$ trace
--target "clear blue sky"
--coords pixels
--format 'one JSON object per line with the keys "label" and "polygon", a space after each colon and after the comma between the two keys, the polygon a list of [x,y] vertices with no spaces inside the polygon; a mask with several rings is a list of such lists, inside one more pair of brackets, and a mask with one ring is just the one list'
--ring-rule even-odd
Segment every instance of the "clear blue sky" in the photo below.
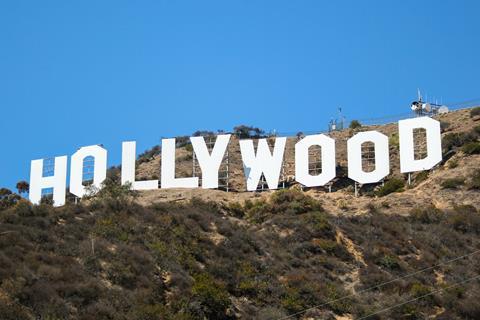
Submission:
{"label": "clear blue sky", "polygon": [[446,102],[461,101],[479,97],[480,51],[480,2],[476,1],[131,1],[15,1],[0,1],[0,128],[1,132],[0,185],[12,188],[19,179],[29,179],[30,159],[72,154],[80,146],[103,143],[109,151],[109,164],[119,164],[121,141],[135,139],[140,152],[158,143],[161,137],[189,134],[199,129],[229,129],[238,124],[248,124],[284,132],[323,129],[341,105],[348,118],[364,118],[408,112],[408,105],[415,98],[417,86]]}

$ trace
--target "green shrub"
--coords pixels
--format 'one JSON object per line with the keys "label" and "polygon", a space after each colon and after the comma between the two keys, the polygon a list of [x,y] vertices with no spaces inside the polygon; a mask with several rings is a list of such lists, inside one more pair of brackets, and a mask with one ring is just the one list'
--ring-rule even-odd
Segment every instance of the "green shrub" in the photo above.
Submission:
{"label": "green shrub", "polygon": [[236,202],[231,202],[227,205],[226,209],[228,213],[235,217],[240,218],[244,217],[245,213],[245,211],[243,207],[240,203]]}
{"label": "green shrub", "polygon": [[151,160],[157,155],[159,155],[161,152],[161,148],[158,144],[150,149],[145,151],[138,156],[137,160],[137,164],[139,164],[150,161]]}
{"label": "green shrub", "polygon": [[118,202],[118,205],[122,205],[126,206],[129,205],[129,201],[135,198],[139,193],[131,189],[131,184],[122,185],[111,179],[106,178],[102,184],[102,188],[93,196],[99,200],[110,201],[114,201]]}
{"label": "green shrub", "polygon": [[400,265],[397,257],[394,256],[389,254],[385,254],[384,256],[380,258],[377,262],[377,264],[381,266],[391,270],[400,269]]}
{"label": "green shrub", "polygon": [[289,189],[284,189],[275,192],[272,196],[270,200],[271,208],[274,213],[300,214],[312,211],[323,211],[323,209],[318,201],[315,200],[303,192],[299,190]]}
{"label": "green shrub", "polygon": [[0,210],[8,208],[14,206],[21,198],[18,194],[14,193],[10,190],[6,188],[0,188]]}
{"label": "green shrub", "polygon": [[429,173],[430,172],[426,170],[419,173],[415,176],[415,183],[418,184],[426,180],[427,180]]}
{"label": "green shrub", "polygon": [[194,276],[195,282],[192,288],[192,292],[196,300],[198,300],[202,308],[204,314],[207,319],[227,319],[226,311],[230,304],[229,296],[223,284],[216,281],[209,275],[205,273]]}
{"label": "green shrub", "polygon": [[339,199],[338,201],[337,199],[336,206],[340,209],[344,210],[348,209],[348,205],[347,201],[343,199]]}
{"label": "green shrub", "polygon": [[26,193],[30,192],[29,191],[29,183],[26,181],[22,180],[22,181],[17,182],[16,187],[17,189],[19,194]]}
{"label": "green shrub", "polygon": [[441,132],[443,132],[447,130],[450,126],[452,124],[448,123],[450,122],[440,121]]}
{"label": "green shrub", "polygon": [[303,214],[310,212],[323,212],[324,210],[318,201],[307,195],[303,192],[299,190],[289,189],[284,189],[274,192],[268,202],[262,199],[255,201],[245,201],[244,208],[247,218],[254,223],[261,223],[274,215],[280,214],[289,216]]}
{"label": "green shrub", "polygon": [[396,192],[400,192],[404,190],[404,185],[405,185],[403,180],[398,178],[393,178],[389,180],[375,192],[375,195],[382,197],[389,194]]}
{"label": "green shrub", "polygon": [[282,307],[286,309],[289,313],[294,313],[299,312],[303,310],[307,307],[304,303],[301,294],[298,289],[291,287],[290,287],[286,290],[286,294],[282,297],[281,303]]}
{"label": "green shrub", "polygon": [[31,203],[26,200],[20,200],[16,205],[14,208],[14,210],[15,214],[21,217],[29,217],[34,215]]}
{"label": "green shrub", "polygon": [[455,207],[453,212],[449,213],[447,217],[447,223],[451,226],[456,230],[464,233],[468,232],[472,232],[479,233],[480,231],[480,216],[477,211],[476,208],[470,205],[463,205]]}
{"label": "green shrub", "polygon": [[352,129],[356,129],[361,127],[362,126],[360,122],[357,120],[352,120],[350,123],[349,128]]}
{"label": "green shrub", "polygon": [[214,137],[215,135],[216,134],[212,131],[206,130],[196,130],[192,135],[192,136],[197,137]]}
{"label": "green shrub", "polygon": [[388,318],[389,319],[401,319],[416,320],[420,320],[425,319],[422,315],[422,313],[415,304],[406,304],[396,309],[393,309],[391,313]]}
{"label": "green shrub", "polygon": [[413,297],[421,297],[426,295],[430,293],[431,291],[431,289],[427,286],[424,285],[420,283],[415,283],[411,286],[410,291]]}
{"label": "green shrub", "polygon": [[235,127],[234,128],[234,134],[240,139],[252,138],[257,139],[265,137],[265,131],[259,128],[251,126],[244,125],[240,125]]}
{"label": "green shrub", "polygon": [[427,224],[433,223],[437,223],[441,220],[443,216],[443,212],[434,206],[432,204],[431,206],[423,207],[419,207],[415,208],[410,212],[410,216],[411,220],[416,221]]}
{"label": "green shrub", "polygon": [[329,305],[330,309],[332,309],[335,313],[339,314],[343,314],[351,312],[352,308],[352,303],[351,299],[343,299],[349,295],[345,291],[342,286],[336,284],[332,283],[327,284],[327,288],[326,297],[329,301],[333,301]]}
{"label": "green shrub", "polygon": [[188,136],[179,136],[181,137],[176,137],[176,148],[180,148],[184,147],[189,144],[191,144],[190,137]]}
{"label": "green shrub", "polygon": [[327,253],[332,254],[336,251],[337,247],[339,246],[337,242],[327,239],[316,239],[314,242],[315,245],[317,245],[323,250]]}
{"label": "green shrub", "polygon": [[266,220],[270,216],[272,212],[271,212],[269,204],[264,200],[260,199],[255,201],[251,201],[247,200],[244,205],[246,218],[252,222],[257,223],[261,223]]}
{"label": "green shrub", "polygon": [[472,133],[468,133],[462,132],[460,133],[449,133],[443,136],[442,140],[442,144],[444,152],[446,152],[454,149],[460,147],[469,142],[472,142],[476,140],[476,138]]}
{"label": "green shrub", "polygon": [[[189,152],[193,152],[193,145],[190,143],[185,145],[185,150]],[[189,159],[184,159],[187,160]]]}
{"label": "green shrub", "polygon": [[389,146],[397,148],[399,147],[399,137],[397,133],[393,133],[389,138]]}
{"label": "green shrub", "polygon": [[458,167],[458,159],[454,158],[450,160],[449,160],[447,164],[448,164],[448,168],[452,169]]}
{"label": "green shrub", "polygon": [[479,116],[480,114],[480,107],[474,107],[476,108],[472,108],[470,111],[470,117],[472,117]]}
{"label": "green shrub", "polygon": [[465,181],[465,179],[464,178],[456,177],[457,178],[452,178],[442,181],[441,186],[444,189],[455,189],[459,187],[460,186],[464,185]]}
{"label": "green shrub", "polygon": [[469,142],[462,147],[462,150],[465,154],[470,155],[476,154],[480,154],[480,142]]}
{"label": "green shrub", "polygon": [[301,221],[307,223],[308,229],[312,232],[312,236],[317,237],[329,237],[333,236],[334,232],[334,228],[329,221],[327,214],[322,212],[315,211],[307,214],[303,216]]}

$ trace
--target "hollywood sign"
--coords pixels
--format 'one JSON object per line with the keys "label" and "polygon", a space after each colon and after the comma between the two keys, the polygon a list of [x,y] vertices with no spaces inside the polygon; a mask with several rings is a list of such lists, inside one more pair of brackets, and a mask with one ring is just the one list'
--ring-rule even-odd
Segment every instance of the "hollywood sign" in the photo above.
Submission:
{"label": "hollywood sign", "polygon": [[[400,172],[405,173],[431,169],[442,160],[440,123],[427,116],[398,121],[400,156]],[[364,131],[356,134],[347,141],[348,165],[348,177],[361,184],[375,183],[380,181],[390,173],[388,136],[376,131]],[[295,144],[295,181],[307,187],[323,186],[336,177],[335,140],[323,134],[307,135]],[[259,139],[256,151],[252,140],[239,140],[240,148],[248,191],[255,191],[263,174],[269,189],[277,189],[283,160],[286,141],[286,137],[276,137],[272,153],[266,139]],[[54,158],[54,171],[52,176],[43,176],[43,159],[33,160],[31,164],[29,197],[33,204],[41,203],[42,189],[53,188],[53,198],[55,207],[65,205],[67,181],[67,156],[59,156]],[[100,145],[81,147],[71,156],[69,189],[71,193],[80,198],[87,194],[87,189],[83,184],[83,160],[88,157],[94,158],[93,173],[93,189],[100,189],[107,173],[107,150]],[[230,140],[230,134],[217,135],[213,149],[210,153],[203,137],[191,137],[190,140],[202,173],[201,187],[207,189],[218,188],[218,172]],[[172,139],[162,139],[161,148],[161,172],[160,185],[161,189],[174,188],[199,188],[199,177],[175,178],[175,154],[176,140]],[[129,184],[133,190],[150,190],[159,188],[159,180],[135,181],[136,144],[134,141],[122,142],[121,184]],[[367,172],[362,169],[361,145],[367,142],[374,143],[375,167],[373,171]],[[427,156],[421,159],[415,159],[414,150],[414,129],[425,129]],[[321,173],[317,175],[309,174],[309,149],[313,145],[321,148]]]}

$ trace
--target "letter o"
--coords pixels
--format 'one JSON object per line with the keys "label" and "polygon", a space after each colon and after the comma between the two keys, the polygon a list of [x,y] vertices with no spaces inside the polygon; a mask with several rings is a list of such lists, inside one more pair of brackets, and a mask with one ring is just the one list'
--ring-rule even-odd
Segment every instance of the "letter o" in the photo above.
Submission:
{"label": "letter o", "polygon": [[[376,131],[369,131],[365,132],[361,132],[349,139],[347,143],[348,157],[348,177],[362,184],[373,183],[378,182],[388,175],[390,170],[389,165],[389,154],[388,137]],[[361,145],[366,142],[373,142],[375,150],[375,170],[371,172],[365,172],[362,167],[362,158]]]}

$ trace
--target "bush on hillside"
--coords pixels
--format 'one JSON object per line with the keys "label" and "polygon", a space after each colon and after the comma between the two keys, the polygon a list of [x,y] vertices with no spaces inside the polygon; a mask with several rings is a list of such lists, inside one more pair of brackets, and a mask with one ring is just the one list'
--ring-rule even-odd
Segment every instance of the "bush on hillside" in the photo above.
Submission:
{"label": "bush on hillside", "polygon": [[476,116],[479,116],[480,114],[480,107],[476,107],[470,110],[470,117],[472,117],[472,118]]}
{"label": "bush on hillside", "polygon": [[410,218],[412,221],[416,221],[425,224],[437,223],[442,219],[444,215],[442,211],[432,205],[425,207],[418,207],[413,209],[410,213]]}
{"label": "bush on hillside", "polygon": [[384,183],[384,185],[379,188],[375,193],[376,196],[382,197],[395,192],[400,192],[404,190],[405,185],[403,180],[398,178],[393,178]]}
{"label": "bush on hillside", "polygon": [[323,211],[323,209],[318,201],[307,195],[303,192],[298,190],[290,189],[283,189],[275,192],[272,196],[270,200],[271,208],[274,213],[283,213],[287,214],[292,215],[304,213],[312,211]]}
{"label": "bush on hillside", "polygon": [[198,301],[200,307],[192,307],[196,304],[191,302],[191,313],[196,315],[203,319],[222,320],[232,318],[227,315],[227,309],[230,305],[229,295],[223,284],[213,279],[209,274],[204,273],[194,276],[195,281],[192,290],[194,299]]}
{"label": "bush on hillside", "polygon": [[[193,152],[193,146],[190,142],[190,144],[186,144],[185,146],[185,150],[188,152]],[[185,159],[183,160],[187,160],[189,159]],[[192,155],[191,157],[193,157]],[[187,156],[188,158],[188,155]]]}
{"label": "bush on hillside", "polygon": [[15,205],[21,198],[18,194],[14,193],[10,190],[6,188],[0,188],[0,210],[8,208]]}
{"label": "bush on hillside", "polygon": [[125,208],[132,206],[133,200],[137,197],[138,193],[137,191],[131,189],[131,184],[127,184],[123,185],[112,179],[106,178],[102,184],[102,188],[99,190],[92,190],[91,198],[94,200],[93,204],[100,202],[108,205],[110,210],[111,209],[114,211],[119,211]]}
{"label": "bush on hillside", "polygon": [[252,138],[257,139],[265,137],[265,131],[261,129],[256,127],[243,125],[239,125],[239,126],[234,127],[234,133],[239,139],[243,139]]}
{"label": "bush on hillside", "polygon": [[398,258],[391,254],[386,254],[382,256],[377,262],[378,265],[388,269],[393,270],[400,269],[400,266]]}
{"label": "bush on hillside", "polygon": [[429,287],[423,284],[418,282],[414,282],[410,288],[410,292],[413,297],[418,298],[423,297],[427,295],[432,292],[432,289]]}
{"label": "bush on hillside", "polygon": [[23,180],[18,182],[17,181],[16,187],[18,191],[19,194],[26,193],[30,192],[29,191],[29,183],[27,181]]}
{"label": "bush on hillside", "polygon": [[457,158],[451,158],[447,163],[448,168],[452,169],[458,167],[458,165],[459,163]]}
{"label": "bush on hillside", "polygon": [[428,177],[430,172],[427,170],[425,171],[420,172],[415,176],[415,180],[414,180],[417,185],[426,180],[427,180]]}
{"label": "bush on hillside", "polygon": [[448,127],[449,129],[451,125],[449,122],[441,121],[440,120],[440,125],[441,131],[442,133],[446,131],[447,131]]}
{"label": "bush on hillside", "polygon": [[175,138],[176,140],[175,139],[176,144],[176,148],[180,148],[185,147],[190,144],[191,144],[190,137],[188,136],[180,136]]}
{"label": "bush on hillside", "polygon": [[445,153],[446,152],[462,146],[465,144],[476,140],[476,137],[471,133],[459,132],[461,133],[449,133],[443,136],[442,141],[442,145]]}
{"label": "bush on hillside", "polygon": [[476,154],[480,154],[480,142],[469,142],[462,147],[462,150],[465,154],[470,155]]}
{"label": "bush on hillside", "polygon": [[361,127],[362,126],[360,122],[357,120],[352,120],[350,123],[349,128],[352,129],[356,129]]}
{"label": "bush on hillside", "polygon": [[389,146],[394,148],[398,148],[399,146],[399,137],[397,133],[393,133],[389,138]]}
{"label": "bush on hillside", "polygon": [[215,136],[215,133],[211,131],[205,130],[196,130],[192,135],[192,136],[197,137],[208,137]]}
{"label": "bush on hillside", "polygon": [[[268,201],[262,199],[254,201],[247,200],[244,205],[245,216],[251,221],[257,223],[261,223],[273,216],[281,214],[283,215],[292,216],[312,212],[323,212],[324,210],[319,202],[301,191],[293,189],[282,189],[274,193]],[[236,212],[237,216],[240,213]]]}
{"label": "bush on hillside", "polygon": [[157,155],[159,155],[161,152],[161,148],[158,144],[150,149],[145,151],[138,156],[137,160],[137,164],[139,164],[150,161],[151,160]]}
{"label": "bush on hillside", "polygon": [[446,217],[447,217],[447,222],[454,230],[459,231],[465,233],[469,232],[480,233],[480,216],[478,213],[476,208],[470,205],[461,205],[455,207],[453,212],[449,213]]}
{"label": "bush on hillside", "polygon": [[457,178],[452,178],[446,179],[442,181],[441,186],[444,189],[455,189],[465,184],[465,179],[460,177],[455,177]]}
{"label": "bush on hillside", "polygon": [[118,166],[111,166],[107,171],[107,176],[106,178],[111,180],[117,183],[121,183],[121,167],[120,165]]}

